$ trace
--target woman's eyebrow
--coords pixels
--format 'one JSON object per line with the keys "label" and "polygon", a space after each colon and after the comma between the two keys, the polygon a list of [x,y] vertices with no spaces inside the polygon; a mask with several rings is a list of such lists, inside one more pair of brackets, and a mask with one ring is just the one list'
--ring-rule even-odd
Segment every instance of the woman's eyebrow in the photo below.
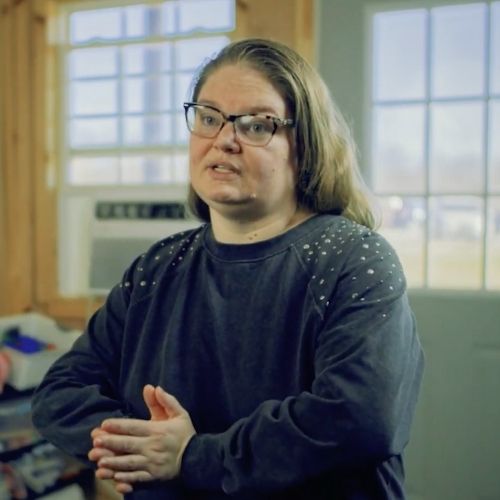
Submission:
{"label": "woman's eyebrow", "polygon": [[224,110],[222,110],[220,106],[214,101],[202,99],[197,101],[198,104],[210,106],[215,108],[221,111],[226,114],[234,114],[238,115],[243,114],[268,114],[277,115],[276,109],[268,105],[262,105],[250,106],[246,108],[244,112],[236,113],[228,113]]}

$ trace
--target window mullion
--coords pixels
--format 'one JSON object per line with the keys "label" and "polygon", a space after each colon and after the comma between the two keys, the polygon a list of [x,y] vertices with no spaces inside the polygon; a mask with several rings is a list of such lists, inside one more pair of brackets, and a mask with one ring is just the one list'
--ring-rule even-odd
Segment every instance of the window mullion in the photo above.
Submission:
{"label": "window mullion", "polygon": [[489,139],[490,115],[490,70],[491,48],[491,38],[493,18],[491,14],[491,4],[488,4],[486,10],[485,35],[485,64],[484,87],[484,95],[483,99],[484,105],[484,118],[483,153],[483,211],[482,252],[482,281],[483,289],[487,289],[488,261],[488,244],[489,240],[488,235],[488,218],[490,199],[488,192],[488,178],[489,174],[488,167],[490,162]]}
{"label": "window mullion", "polygon": [[430,211],[431,207],[430,200],[431,187],[430,178],[430,142],[431,120],[431,81],[432,59],[432,17],[429,10],[426,10],[426,32],[425,41],[426,45],[425,56],[425,132],[424,141],[425,151],[424,156],[425,166],[425,211],[426,215],[424,229],[423,255],[424,267],[424,288],[429,288],[429,262],[430,228]]}

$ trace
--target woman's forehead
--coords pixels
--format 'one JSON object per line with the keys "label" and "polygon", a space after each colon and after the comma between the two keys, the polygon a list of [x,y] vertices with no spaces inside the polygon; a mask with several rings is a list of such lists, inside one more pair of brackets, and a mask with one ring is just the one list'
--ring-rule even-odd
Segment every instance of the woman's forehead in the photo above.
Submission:
{"label": "woman's forehead", "polygon": [[214,106],[231,105],[251,106],[261,111],[280,111],[285,109],[285,101],[281,93],[266,75],[256,69],[244,64],[234,64],[221,66],[208,76],[201,88],[197,100]]}

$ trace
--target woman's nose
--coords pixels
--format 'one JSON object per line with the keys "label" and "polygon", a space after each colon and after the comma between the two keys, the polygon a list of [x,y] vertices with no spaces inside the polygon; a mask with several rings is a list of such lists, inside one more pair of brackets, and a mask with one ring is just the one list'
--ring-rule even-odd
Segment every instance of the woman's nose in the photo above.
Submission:
{"label": "woman's nose", "polygon": [[223,126],[217,135],[214,140],[214,145],[225,151],[240,151],[240,144],[237,137],[234,125],[234,123],[227,121]]}

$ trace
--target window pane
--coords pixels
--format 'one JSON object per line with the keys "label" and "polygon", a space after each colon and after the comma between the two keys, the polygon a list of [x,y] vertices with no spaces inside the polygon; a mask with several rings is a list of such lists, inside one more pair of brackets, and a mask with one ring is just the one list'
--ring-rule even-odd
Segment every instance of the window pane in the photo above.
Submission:
{"label": "window pane", "polygon": [[147,11],[149,10],[146,6],[142,5],[134,5],[124,9],[125,19],[125,36],[130,38],[137,37],[144,37],[148,33],[147,24]]}
{"label": "window pane", "polygon": [[177,33],[176,8],[176,4],[172,2],[167,2],[162,5],[162,28],[165,35],[172,35]]}
{"label": "window pane", "polygon": [[143,156],[124,156],[121,163],[122,181],[125,184],[146,184],[169,183],[173,181],[173,174],[170,156],[148,155]]}
{"label": "window pane", "polygon": [[[91,8],[70,13],[66,18],[70,46],[66,52],[68,73],[65,82],[67,99],[64,110],[67,120],[67,153],[70,159],[67,178],[76,184],[170,183],[187,182],[188,176],[186,152],[173,153],[169,148],[174,145],[187,146],[189,135],[185,122],[182,103],[190,97],[190,89],[195,72],[206,59],[217,52],[231,40],[221,32],[234,30],[234,0],[163,0],[159,2],[137,3],[111,8]],[[123,147],[135,152],[111,167],[109,162],[105,165],[98,159],[80,158],[78,150],[100,150],[100,155],[115,155],[116,149]],[[141,157],[140,151],[151,146],[156,153]],[[179,36],[197,30],[193,37]],[[105,170],[101,176],[94,173],[101,167]],[[162,148],[166,150],[160,155],[156,152]],[[175,36],[164,39],[167,33]]]}
{"label": "window pane", "polygon": [[374,20],[373,85],[373,92],[375,100],[420,99],[425,98],[425,83],[426,25],[426,12],[422,10],[410,10],[406,11],[382,13],[375,15]]}
{"label": "window pane", "polygon": [[117,111],[117,84],[116,80],[98,80],[100,81],[80,82],[75,82],[70,85],[71,98],[70,107],[70,112],[72,116],[79,115],[92,115],[115,114]]}
{"label": "window pane", "polygon": [[139,113],[165,111],[172,107],[171,86],[171,77],[160,77],[158,78],[129,78],[124,80],[123,89],[123,108],[126,113]]}
{"label": "window pane", "polygon": [[498,197],[492,197],[489,201],[488,219],[487,242],[486,281],[486,287],[489,289],[493,289],[500,290],[500,196]]}
{"label": "window pane", "polygon": [[175,183],[182,184],[186,184],[189,179],[189,160],[187,152],[178,152],[173,155],[172,161],[174,178],[173,181]]}
{"label": "window pane", "polygon": [[162,116],[130,117],[124,119],[124,142],[131,145],[148,145],[172,143],[172,121],[170,115]]}
{"label": "window pane", "polygon": [[174,132],[175,136],[175,140],[176,144],[183,145],[187,145],[189,138],[189,132],[187,128],[184,111],[176,113],[176,124]]}
{"label": "window pane", "polygon": [[228,31],[233,29],[234,25],[234,21],[233,2],[226,0],[184,0],[178,3],[179,11],[179,32],[184,33],[196,30],[207,31]]}
{"label": "window pane", "polygon": [[71,120],[70,125],[70,145],[74,148],[81,147],[104,146],[115,146],[118,139],[117,118],[101,118],[99,119],[81,119]]}
{"label": "window pane", "polygon": [[479,289],[482,284],[482,268],[483,200],[477,197],[432,197],[430,201],[429,285],[438,288],[462,288]]}
{"label": "window pane", "polygon": [[84,11],[73,13],[70,17],[70,37],[72,44],[78,44],[101,40],[114,40],[121,37],[121,9],[116,8],[112,9],[104,9]]}
{"label": "window pane", "polygon": [[489,146],[490,150],[489,161],[489,179],[488,184],[490,192],[500,192],[500,111],[500,100],[492,100],[490,103],[490,121]]}
{"label": "window pane", "polygon": [[85,157],[73,157],[70,163],[68,173],[68,183],[71,185],[88,185],[111,184],[119,182],[118,158],[114,157],[95,157],[91,158]]}
{"label": "window pane", "polygon": [[413,287],[419,287],[424,285],[425,274],[424,263],[425,229],[425,202],[424,198],[392,196],[394,197],[384,197],[380,199],[383,212],[383,220],[381,232],[395,248],[403,265],[409,285]]}
{"label": "window pane", "polygon": [[125,29],[126,37],[131,38],[145,37],[151,35],[157,35],[161,33],[160,25],[161,27],[160,11],[156,6],[137,5],[133,5],[128,7],[124,8],[125,20]]}
{"label": "window pane", "polygon": [[221,48],[225,46],[230,40],[226,37],[210,37],[208,38],[190,39],[183,41],[177,43],[175,49],[176,68],[178,71],[191,70],[197,70],[207,58],[212,56],[219,52]]}
{"label": "window pane", "polygon": [[181,107],[183,102],[190,100],[191,96],[191,85],[193,81],[194,77],[194,73],[183,73],[181,74],[177,74],[175,78],[175,96],[174,107]]}
{"label": "window pane", "polygon": [[475,95],[480,95],[484,92],[485,46],[486,13],[487,9],[485,4],[472,4],[468,5],[443,7],[431,9],[433,30],[432,37],[432,94],[436,97]]}
{"label": "window pane", "polygon": [[377,192],[384,193],[398,192],[413,193],[422,193],[425,189],[424,166],[424,158],[425,146],[424,142],[425,128],[425,111],[423,106],[417,105],[408,105],[406,106],[377,106],[374,111],[374,137],[373,141],[374,179],[374,187]]}
{"label": "window pane", "polygon": [[101,48],[79,49],[69,52],[70,64],[69,78],[72,79],[93,77],[114,76],[117,74],[117,52],[116,48],[111,47]]}
{"label": "window pane", "polygon": [[150,73],[159,73],[168,71],[172,69],[172,43],[162,43],[160,44],[155,44],[135,45],[123,48],[123,63],[124,73],[128,75]]}
{"label": "window pane", "polygon": [[168,155],[164,155],[126,156],[122,158],[121,167],[121,177],[124,184],[157,184],[161,183],[180,184],[187,184],[189,172],[188,165],[188,158],[187,153],[173,153]]}
{"label": "window pane", "polygon": [[122,107],[124,112],[126,113],[145,112],[145,84],[145,79],[141,78],[129,78],[124,80],[123,85],[123,102]]}
{"label": "window pane", "polygon": [[493,2],[491,6],[491,68],[490,72],[491,80],[491,93],[500,94],[500,2]]}
{"label": "window pane", "polygon": [[464,193],[482,193],[484,176],[483,157],[483,139],[484,129],[483,112],[484,108],[482,103],[462,103],[460,104],[431,104],[431,141],[430,148],[431,161],[430,165],[431,187],[431,192]]}

